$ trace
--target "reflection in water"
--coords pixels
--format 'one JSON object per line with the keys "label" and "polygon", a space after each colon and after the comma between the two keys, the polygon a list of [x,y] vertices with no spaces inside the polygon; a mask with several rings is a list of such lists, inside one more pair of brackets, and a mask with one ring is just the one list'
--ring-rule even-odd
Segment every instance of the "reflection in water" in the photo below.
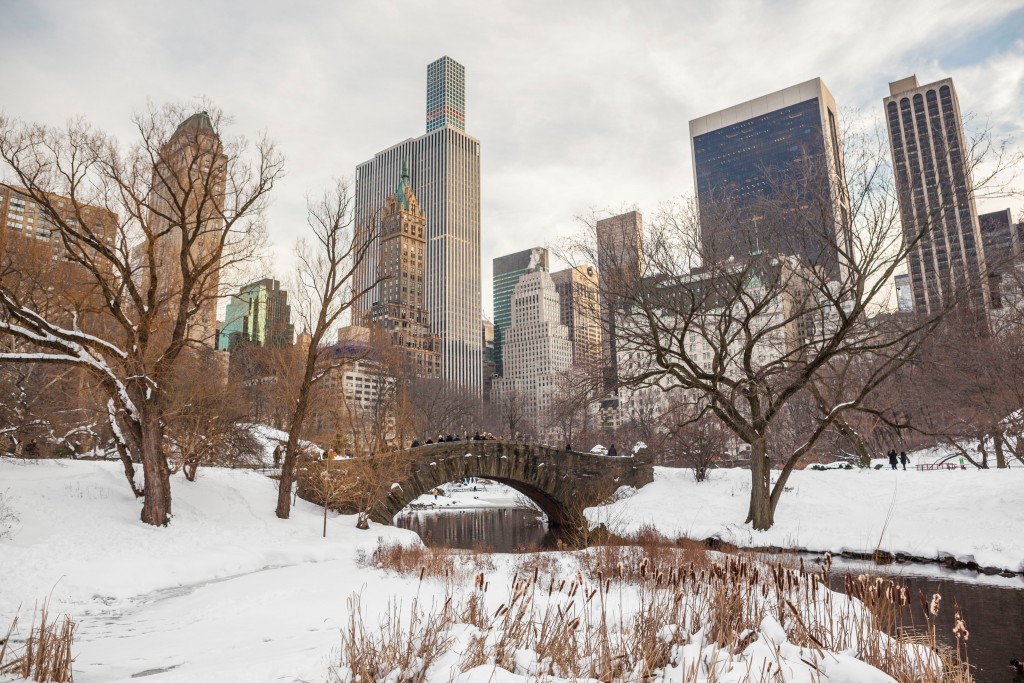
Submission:
{"label": "reflection in water", "polygon": [[912,597],[913,619],[921,623],[918,591],[929,597],[937,591],[942,597],[936,633],[940,643],[950,646],[956,645],[953,633],[954,603],[958,604],[970,632],[968,653],[976,683],[1007,683],[1024,681],[1024,677],[1017,676],[1008,664],[1013,657],[1024,662],[1024,579],[1018,576],[1013,578],[991,577],[961,570],[951,570],[935,565],[892,564],[878,565],[865,561],[855,561],[835,558],[833,570],[833,588],[842,591],[843,579],[847,571],[855,577],[862,574],[898,579],[908,586]]}
{"label": "reflection in water", "polygon": [[487,550],[504,553],[511,552],[526,552],[539,549],[555,547],[555,541],[542,514],[526,510],[510,508],[428,511],[402,511],[395,519],[396,526],[416,531],[426,543],[453,548]]}

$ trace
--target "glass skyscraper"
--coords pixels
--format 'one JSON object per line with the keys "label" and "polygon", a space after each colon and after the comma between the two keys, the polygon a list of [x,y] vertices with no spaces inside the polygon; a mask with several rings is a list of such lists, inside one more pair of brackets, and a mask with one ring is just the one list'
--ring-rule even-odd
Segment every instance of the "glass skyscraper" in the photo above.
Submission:
{"label": "glass skyscraper", "polygon": [[449,126],[461,131],[465,131],[465,66],[445,56],[428,65],[427,75],[427,92],[426,115],[428,133]]}
{"label": "glass skyscraper", "polygon": [[[848,205],[837,126],[836,103],[820,77],[771,94],[690,121],[695,183],[701,212],[701,239],[706,258],[722,261],[764,251],[798,256],[806,265],[823,266],[837,275],[838,247],[852,249]],[[830,217],[821,230],[801,231],[801,221],[766,215],[761,202],[782,199],[790,207],[815,206],[819,202],[832,210],[818,213]]]}
{"label": "glass skyscraper", "polygon": [[[425,307],[429,314],[432,332],[441,337],[442,377],[458,385],[481,391],[483,354],[480,330],[481,319],[480,242],[481,221],[480,182],[480,141],[464,133],[464,68],[446,56],[431,65],[444,64],[444,78],[458,71],[459,96],[452,101],[461,107],[458,112],[446,110],[427,119],[427,134],[393,145],[356,167],[355,216],[358,239],[369,239],[366,255],[355,271],[356,291],[371,290],[355,303],[354,324],[369,325],[373,304],[382,300],[380,285],[370,287],[379,277],[379,229],[382,209],[407,163],[410,183],[426,216],[426,258]],[[438,88],[449,98],[453,96],[446,83]],[[435,85],[428,71],[428,91]]]}
{"label": "glass skyscraper", "polygon": [[237,294],[231,296],[227,303],[225,321],[220,330],[217,348],[221,350],[233,350],[241,342],[267,347],[282,347],[292,345],[293,330],[286,290],[282,290],[279,280],[264,279],[241,288]]}
{"label": "glass skyscraper", "polygon": [[496,375],[503,376],[503,349],[505,338],[512,322],[511,309],[512,298],[516,285],[524,274],[532,270],[549,270],[549,251],[541,246],[530,249],[493,259],[494,358]]}

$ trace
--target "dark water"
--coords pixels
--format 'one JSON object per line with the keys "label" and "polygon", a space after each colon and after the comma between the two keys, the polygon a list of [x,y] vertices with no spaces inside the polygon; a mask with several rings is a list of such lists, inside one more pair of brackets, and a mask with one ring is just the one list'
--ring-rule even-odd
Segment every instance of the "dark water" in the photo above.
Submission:
{"label": "dark water", "polygon": [[416,531],[426,543],[452,548],[484,550],[502,553],[535,551],[541,549],[555,547],[554,535],[549,531],[543,514],[515,508],[476,509],[428,511],[404,511],[394,518],[396,526]]}
{"label": "dark water", "polygon": [[968,654],[977,683],[1020,683],[1024,678],[1015,674],[1008,662],[1014,658],[1024,662],[1024,577],[1018,576],[1011,578],[988,576],[969,570],[954,570],[935,565],[900,564],[876,565],[872,562],[837,559],[833,568],[833,588],[843,590],[843,578],[847,572],[855,576],[862,574],[898,579],[907,585],[911,594],[915,620],[920,623],[919,591],[929,598],[936,592],[942,596],[936,633],[940,642],[950,646],[956,645],[953,633],[954,603],[958,605],[969,630]]}
{"label": "dark water", "polygon": [[[907,584],[913,598],[914,609],[919,610],[917,595],[919,591],[928,596],[938,592],[942,597],[937,634],[941,642],[953,646],[953,605],[957,603],[970,631],[969,656],[977,683],[1024,683],[1024,677],[1017,676],[1008,664],[1012,657],[1024,662],[1024,577],[1009,578],[988,576],[966,570],[953,570],[935,565],[896,564],[884,565],[835,558],[833,567],[834,587],[842,591],[845,573],[875,575],[899,579]],[[396,517],[396,525],[416,531],[428,543],[451,548],[489,550],[496,552],[525,552],[554,547],[555,541],[542,515],[519,509],[473,509],[467,510],[405,512]]]}

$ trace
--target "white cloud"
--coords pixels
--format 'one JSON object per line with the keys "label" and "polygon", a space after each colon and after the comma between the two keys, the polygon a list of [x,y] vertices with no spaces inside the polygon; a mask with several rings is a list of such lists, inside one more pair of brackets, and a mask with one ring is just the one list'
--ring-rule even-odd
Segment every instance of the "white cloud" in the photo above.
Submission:
{"label": "white cloud", "polygon": [[1024,34],[1024,15],[1018,0],[963,3],[958,0],[866,0],[851,2],[617,2],[610,1],[522,2],[281,3],[276,1],[143,3],[128,1],[7,3],[0,15],[0,52],[8,86],[3,107],[8,114],[55,124],[76,113],[125,138],[130,136],[129,115],[146,102],[208,96],[235,117],[237,129],[250,136],[266,128],[288,157],[288,176],[279,184],[270,217],[278,275],[286,275],[292,240],[305,228],[304,199],[388,145],[423,132],[425,66],[445,53],[467,66],[469,131],[483,144],[483,251],[486,311],[489,307],[490,260],[497,256],[547,242],[574,229],[574,216],[597,208],[635,203],[652,212],[659,202],[692,189],[687,120],[818,75],[825,79],[840,105],[879,110],[889,81],[916,72],[924,80],[954,76],[963,108],[988,117],[1001,134],[1021,134],[1024,40],[992,41],[1014,25]]}

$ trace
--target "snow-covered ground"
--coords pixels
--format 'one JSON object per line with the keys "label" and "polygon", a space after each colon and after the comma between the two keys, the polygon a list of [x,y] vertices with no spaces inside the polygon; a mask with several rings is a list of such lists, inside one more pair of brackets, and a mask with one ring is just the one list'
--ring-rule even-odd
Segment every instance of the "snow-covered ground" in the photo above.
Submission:
{"label": "snow-covered ground", "polygon": [[[393,604],[445,605],[445,589],[441,581],[424,581],[358,565],[357,552],[370,549],[381,540],[418,543],[413,533],[375,525],[368,533],[355,530],[353,517],[330,515],[327,539],[322,538],[322,509],[299,500],[289,521],[274,517],[275,485],[270,479],[253,472],[207,468],[194,483],[173,477],[174,516],[168,528],[151,528],[138,521],[138,502],[133,499],[116,462],[14,461],[0,458],[0,480],[6,503],[18,518],[9,537],[0,540],[0,625],[6,625],[21,605],[22,624],[31,620],[32,603],[51,595],[51,612],[70,614],[80,625],[74,648],[76,682],[125,681],[142,676],[154,681],[324,681],[339,648],[339,628],[347,622],[355,593],[370,627]],[[776,622],[767,617],[743,653],[728,653],[705,643],[703,631],[678,643],[676,664],[665,669],[665,680],[677,679],[683,667],[702,667],[722,681],[742,681],[746,672],[776,665],[786,671],[785,680],[856,681],[892,681],[888,677],[843,653],[823,655],[786,643],[787,636]],[[460,654],[454,651],[427,675],[428,683],[529,683],[540,662],[528,652],[516,653],[515,673],[484,665],[459,674]],[[514,560],[505,555],[487,580],[495,586],[510,585]],[[544,599],[588,604],[587,587],[578,592],[568,588]],[[484,596],[488,615],[510,596],[497,587]],[[655,487],[671,480],[661,471]],[[828,675],[811,674],[815,665]]]}
{"label": "snow-covered ground", "polygon": [[440,488],[436,497],[431,493],[423,494],[410,503],[412,507],[420,509],[439,509],[504,508],[517,507],[529,504],[528,500],[512,488],[499,483],[484,483],[479,481],[461,485],[450,483]]}
{"label": "snow-covered ground", "polygon": [[744,547],[790,547],[818,551],[872,553],[875,549],[935,560],[951,556],[960,561],[1024,573],[1024,506],[1020,502],[1024,487],[1024,469],[928,471],[883,469],[810,471],[794,471],[781,498],[772,529],[761,533],[744,524],[749,502],[750,471],[742,469],[712,469],[707,482],[695,483],[691,469],[655,468],[655,481],[616,503],[586,511],[592,525],[604,523],[613,531],[627,532],[651,525],[670,537],[684,536],[697,539],[713,537]]}
{"label": "snow-covered ground", "polygon": [[139,503],[133,499],[118,463],[58,461],[0,461],[0,487],[18,518],[11,538],[0,540],[0,619],[4,629],[21,605],[21,624],[30,621],[34,602],[50,595],[52,612],[67,612],[80,623],[75,670],[77,682],[124,680],[146,670],[171,669],[157,680],[200,681],[323,680],[328,656],[338,643],[338,628],[347,598],[355,591],[364,591],[364,603],[378,605],[407,590],[410,582],[356,567],[356,549],[373,547],[380,537],[418,543],[414,533],[375,525],[370,533],[355,529],[353,517],[330,515],[327,539],[322,538],[322,509],[299,500],[289,521],[275,517],[276,483],[261,474],[241,470],[203,469],[194,484],[179,475],[172,478],[174,518],[167,529],[155,529],[139,522]]}

